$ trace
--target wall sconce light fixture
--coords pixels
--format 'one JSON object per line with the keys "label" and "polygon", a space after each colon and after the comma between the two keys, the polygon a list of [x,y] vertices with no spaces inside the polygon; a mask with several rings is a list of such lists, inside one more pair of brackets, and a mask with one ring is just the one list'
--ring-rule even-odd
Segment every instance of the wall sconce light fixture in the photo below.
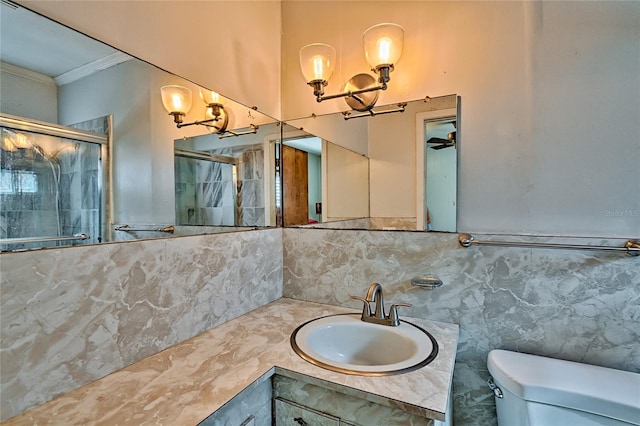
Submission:
{"label": "wall sconce light fixture", "polygon": [[188,123],[184,123],[184,116],[190,111],[192,104],[192,91],[188,88],[176,85],[161,86],[161,93],[163,105],[169,114],[173,116],[177,127],[180,128],[195,125],[202,125],[211,128],[216,129],[216,132],[224,132],[228,123],[228,117],[220,100],[220,96],[216,92],[210,91],[200,90],[200,96],[207,107],[206,117],[211,117],[204,120],[200,120]]}
{"label": "wall sconce light fixture", "polygon": [[363,37],[365,56],[371,68],[378,76],[377,80],[369,74],[357,74],[345,84],[343,93],[324,95],[324,89],[332,75],[335,68],[336,52],[332,46],[320,43],[309,44],[301,48],[299,54],[302,73],[313,90],[317,102],[343,97],[349,106],[356,111],[367,111],[372,109],[378,98],[379,90],[387,90],[387,84],[390,80],[390,74],[399,60],[402,53],[404,37],[404,30],[400,25],[389,23],[374,25],[366,30]]}

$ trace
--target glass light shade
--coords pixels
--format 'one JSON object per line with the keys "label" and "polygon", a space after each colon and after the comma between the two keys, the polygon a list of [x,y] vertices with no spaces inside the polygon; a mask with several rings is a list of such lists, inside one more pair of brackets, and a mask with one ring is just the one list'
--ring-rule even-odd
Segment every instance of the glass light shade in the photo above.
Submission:
{"label": "glass light shade", "polygon": [[178,113],[187,114],[191,108],[192,102],[192,93],[190,89],[181,86],[173,85],[161,87],[162,101],[165,109],[170,113]]}
{"label": "glass light shade", "polygon": [[304,77],[307,82],[318,81],[328,81],[331,77],[335,69],[336,53],[335,49],[330,45],[319,43],[313,43],[305,46],[301,48],[299,53],[301,70]]}
{"label": "glass light shade", "polygon": [[218,92],[201,89],[200,90],[200,96],[203,101],[206,105],[215,104],[222,104],[221,100],[221,96],[217,93]]}
{"label": "glass light shade", "polygon": [[14,152],[18,149],[8,135],[3,135],[2,140],[1,148],[3,151]]}
{"label": "glass light shade", "polygon": [[15,140],[14,138],[13,143],[17,148],[26,149],[31,148],[33,145],[29,140],[26,135],[25,135],[21,133],[16,133],[15,136]]}
{"label": "glass light shade", "polygon": [[365,54],[368,64],[374,69],[382,65],[394,65],[399,61],[403,48],[404,34],[404,30],[400,25],[388,23],[373,26],[366,30],[363,36]]}

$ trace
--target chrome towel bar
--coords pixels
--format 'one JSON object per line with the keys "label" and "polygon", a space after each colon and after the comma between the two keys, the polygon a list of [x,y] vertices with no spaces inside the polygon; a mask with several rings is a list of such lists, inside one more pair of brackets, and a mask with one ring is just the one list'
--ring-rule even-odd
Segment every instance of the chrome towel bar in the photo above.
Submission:
{"label": "chrome towel bar", "polygon": [[85,240],[91,238],[88,234],[80,233],[69,236],[62,236],[40,237],[34,237],[12,238],[0,239],[0,244],[15,244],[26,243],[39,242],[60,241],[81,240]]}
{"label": "chrome towel bar", "polygon": [[458,240],[459,244],[463,247],[469,247],[473,245],[502,246],[517,247],[543,248],[548,249],[562,249],[585,250],[612,251],[623,251],[630,255],[636,256],[640,255],[640,241],[628,240],[622,247],[614,246],[602,246],[590,245],[568,244],[541,243],[531,242],[500,241],[490,240],[477,240],[470,234],[464,233],[459,235]]}
{"label": "chrome towel bar", "polygon": [[157,232],[172,233],[175,231],[175,227],[173,225],[169,225],[164,227],[156,228],[134,228],[127,225],[118,226],[114,227],[115,231],[138,232]]}

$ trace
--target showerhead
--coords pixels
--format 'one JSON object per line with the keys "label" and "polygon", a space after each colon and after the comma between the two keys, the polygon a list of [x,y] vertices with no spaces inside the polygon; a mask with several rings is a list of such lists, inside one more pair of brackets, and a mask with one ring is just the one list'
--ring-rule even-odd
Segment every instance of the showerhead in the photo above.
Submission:
{"label": "showerhead", "polygon": [[48,161],[52,161],[58,163],[58,160],[56,155],[51,155],[46,153],[42,147],[36,144],[31,144],[31,148],[45,159]]}

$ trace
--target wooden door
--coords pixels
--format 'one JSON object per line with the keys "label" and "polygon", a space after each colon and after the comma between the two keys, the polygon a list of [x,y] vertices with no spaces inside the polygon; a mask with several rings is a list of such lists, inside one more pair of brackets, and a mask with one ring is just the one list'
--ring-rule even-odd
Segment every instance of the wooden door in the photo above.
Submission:
{"label": "wooden door", "polygon": [[282,150],[282,186],[283,198],[282,202],[283,206],[283,223],[285,227],[288,226],[308,224],[309,219],[308,210],[308,156],[307,152],[291,147],[283,145]]}

